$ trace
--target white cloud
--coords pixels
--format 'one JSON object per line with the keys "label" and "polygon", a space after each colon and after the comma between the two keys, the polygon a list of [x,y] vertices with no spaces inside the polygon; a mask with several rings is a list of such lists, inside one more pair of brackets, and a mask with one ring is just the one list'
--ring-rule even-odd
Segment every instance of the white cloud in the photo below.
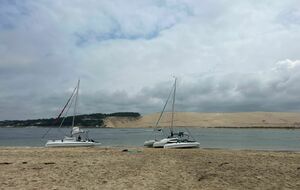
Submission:
{"label": "white cloud", "polygon": [[1,1],[0,10],[0,100],[1,98],[0,119],[23,118],[52,116],[54,111],[62,104],[68,94],[67,90],[74,85],[79,76],[82,80],[82,112],[139,111],[145,113],[159,110],[169,88],[172,74],[179,77],[178,108],[188,111],[289,111],[300,110],[299,95],[299,71],[300,27],[299,19],[300,5],[298,0],[276,1],[194,1],[190,0],[142,1],[138,0],[129,2],[120,0],[106,1],[35,1],[27,0],[22,2],[16,1]]}
{"label": "white cloud", "polygon": [[275,65],[274,70],[278,71],[283,70],[291,70],[295,68],[295,67],[299,67],[300,65],[300,60],[295,60],[295,61],[288,59],[285,60],[277,62],[276,67]]}

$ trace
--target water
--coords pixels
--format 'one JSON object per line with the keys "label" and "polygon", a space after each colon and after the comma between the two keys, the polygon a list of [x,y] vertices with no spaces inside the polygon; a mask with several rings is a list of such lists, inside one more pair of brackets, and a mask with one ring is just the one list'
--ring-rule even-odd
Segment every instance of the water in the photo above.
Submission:
{"label": "water", "polygon": [[[266,150],[300,151],[300,130],[286,129],[240,129],[210,128],[187,128],[193,136],[200,144],[202,148],[242,149]],[[70,133],[70,128],[52,129],[44,139],[41,138],[49,128],[37,128],[34,127],[30,128],[0,128],[0,146],[20,146],[43,147],[48,139],[61,139],[66,134]],[[102,143],[103,146],[119,146],[123,147],[130,146],[143,146],[144,141],[154,138],[153,130],[146,128],[129,128],[124,129],[108,128],[89,128],[89,136],[93,139]],[[187,130],[183,129],[181,130],[185,131]]]}

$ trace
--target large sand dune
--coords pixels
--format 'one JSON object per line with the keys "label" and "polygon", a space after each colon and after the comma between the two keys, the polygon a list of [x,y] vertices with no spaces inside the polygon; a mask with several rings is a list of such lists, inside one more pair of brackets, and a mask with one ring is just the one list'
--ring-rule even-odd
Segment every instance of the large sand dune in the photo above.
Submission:
{"label": "large sand dune", "polygon": [[[189,127],[254,127],[277,128],[300,128],[300,113],[286,112],[248,112],[226,113],[209,113],[187,112],[176,112],[174,119],[174,126],[180,127],[184,126]],[[124,117],[110,117],[105,120],[106,127],[119,128],[151,127],[155,126],[155,124],[159,117],[160,113],[153,113],[155,114],[144,115],[137,119],[131,119]],[[159,124],[160,127],[165,127],[170,126],[171,117],[171,113],[164,113],[164,114]]]}

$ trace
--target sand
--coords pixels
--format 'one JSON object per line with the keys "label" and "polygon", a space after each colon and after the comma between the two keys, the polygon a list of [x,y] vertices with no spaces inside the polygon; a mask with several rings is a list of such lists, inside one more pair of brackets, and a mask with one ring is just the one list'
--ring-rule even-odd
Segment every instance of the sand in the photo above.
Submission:
{"label": "sand", "polygon": [[244,151],[222,150],[214,150],[194,149],[176,150],[133,148],[129,148],[125,152],[123,148],[0,148],[0,189],[131,189],[135,190],[146,189],[157,189],[161,190],[168,189],[240,189],[300,189],[300,153],[283,152]]}
{"label": "sand", "polygon": [[[175,112],[174,126],[183,127],[203,127],[207,128],[212,127],[219,127],[248,128],[246,127],[253,128],[300,128],[300,113],[296,112],[248,112],[226,113],[210,113],[188,112]],[[104,122],[107,127],[116,128],[124,128],[147,127],[151,127],[155,126],[155,124],[159,117],[160,113],[155,113],[142,116],[137,119],[128,118],[124,117],[112,117],[106,118]],[[169,127],[171,119],[171,113],[164,113],[164,114],[159,124],[160,127]]]}

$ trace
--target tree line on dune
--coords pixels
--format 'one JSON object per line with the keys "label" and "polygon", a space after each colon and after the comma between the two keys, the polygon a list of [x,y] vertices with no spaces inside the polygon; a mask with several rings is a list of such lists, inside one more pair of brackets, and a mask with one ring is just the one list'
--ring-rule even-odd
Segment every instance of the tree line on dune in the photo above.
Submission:
{"label": "tree line on dune", "polygon": [[[40,119],[18,120],[10,120],[0,121],[0,126],[5,127],[9,126],[16,127],[38,126],[39,127],[56,127],[61,125],[66,127],[72,125],[73,116],[69,116],[67,117],[56,118]],[[141,116],[140,113],[134,112],[117,112],[115,113],[105,114],[101,113],[85,114],[81,115],[77,115],[75,119],[75,123],[77,126],[90,127],[105,127],[104,124],[104,119],[108,117],[121,117],[138,118]],[[63,124],[62,120],[64,120]]]}

